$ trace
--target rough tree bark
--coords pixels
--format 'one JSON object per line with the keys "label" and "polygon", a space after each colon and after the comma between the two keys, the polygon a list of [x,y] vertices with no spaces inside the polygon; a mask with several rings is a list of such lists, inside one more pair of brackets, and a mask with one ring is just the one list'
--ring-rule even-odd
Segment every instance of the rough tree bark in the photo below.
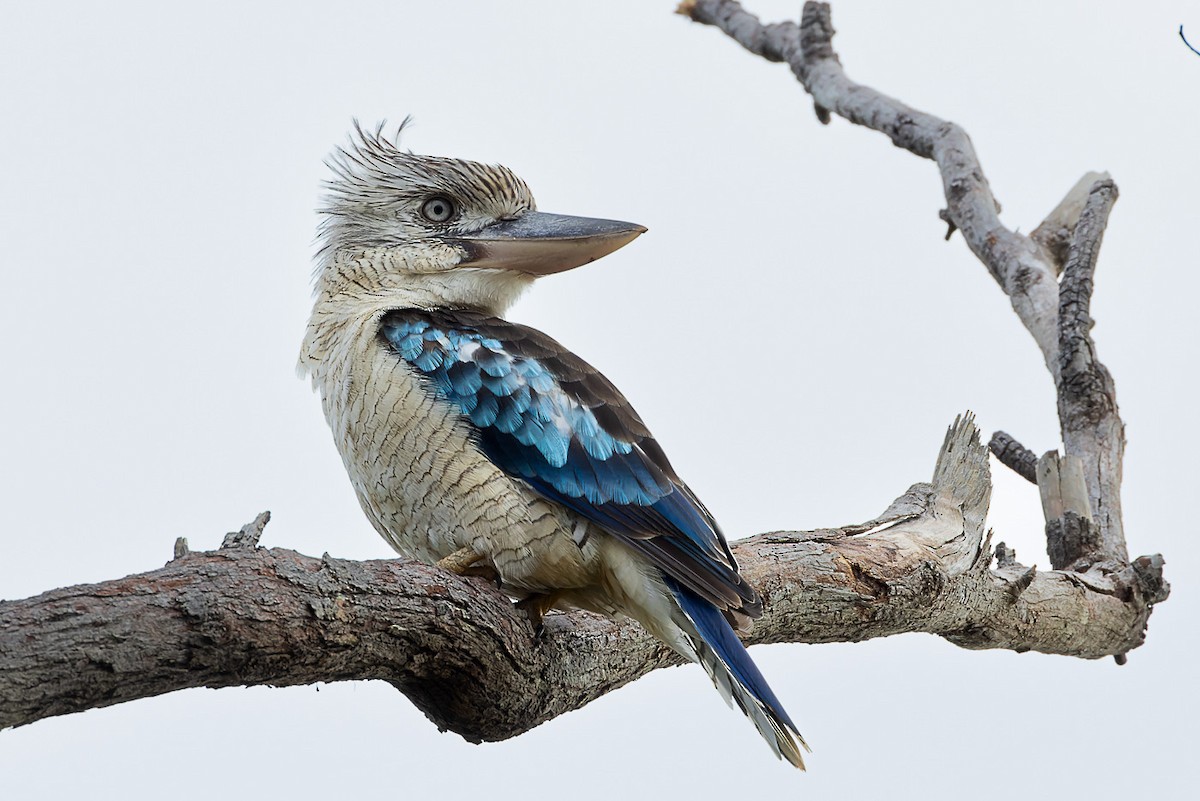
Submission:
{"label": "rough tree bark", "polygon": [[[1001,542],[993,551],[984,524],[991,489],[987,455],[970,415],[950,427],[930,483],[915,484],[875,520],[838,529],[763,534],[735,544],[742,570],[763,595],[766,610],[748,642],[852,642],[904,632],[929,631],[965,648],[1002,648],[1092,658],[1123,655],[1141,643],[1152,606],[1168,597],[1160,555],[1128,560],[1119,497],[1124,439],[1112,378],[1096,357],[1089,307],[1097,253],[1117,189],[1108,176],[1088,174],[1029,237],[1006,229],[965,131],[847,79],[833,48],[829,6],[806,3],[801,24],[764,25],[730,0],[695,0],[679,7],[691,19],[718,27],[752,52],[790,65],[826,124],[834,114],[886,134],[900,147],[938,163],[948,204],[941,216],[995,277],[1039,346],[1056,385],[1064,449],[1038,457],[1002,431],[989,444],[1000,461],[1040,486],[1052,571],[1022,566]],[[488,584],[405,560],[351,562],[256,546],[268,518],[265,513],[211,552],[192,553],[180,540],[173,560],[160,570],[102,583],[54,590],[34,598],[0,603],[0,728],[195,686],[290,685],[353,679],[382,679],[398,687],[438,725],[475,742],[512,737],[678,659],[636,626],[582,613],[552,615],[540,642],[506,598]]]}

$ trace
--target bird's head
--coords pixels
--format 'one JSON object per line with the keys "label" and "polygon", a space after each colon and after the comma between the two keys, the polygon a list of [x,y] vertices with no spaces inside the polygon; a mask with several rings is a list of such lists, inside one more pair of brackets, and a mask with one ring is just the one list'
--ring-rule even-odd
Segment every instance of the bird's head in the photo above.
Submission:
{"label": "bird's head", "polygon": [[473,307],[500,314],[535,278],[587,264],[621,247],[647,229],[637,224],[538,212],[529,187],[508,168],[455,159],[418,155],[399,149],[395,138],[387,138],[380,127],[368,132],[357,125],[349,145],[334,152],[327,162],[335,177],[326,182],[319,229],[318,292],[360,292],[418,307]]}

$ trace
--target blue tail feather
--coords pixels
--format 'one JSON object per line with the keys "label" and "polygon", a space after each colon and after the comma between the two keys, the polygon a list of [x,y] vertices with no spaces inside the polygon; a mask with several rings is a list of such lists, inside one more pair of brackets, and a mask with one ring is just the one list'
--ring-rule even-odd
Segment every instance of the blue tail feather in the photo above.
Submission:
{"label": "blue tail feather", "polygon": [[720,658],[737,681],[774,716],[794,732],[799,730],[787,713],[729,624],[718,608],[664,574],[664,580],[683,610],[695,626],[699,634]]}

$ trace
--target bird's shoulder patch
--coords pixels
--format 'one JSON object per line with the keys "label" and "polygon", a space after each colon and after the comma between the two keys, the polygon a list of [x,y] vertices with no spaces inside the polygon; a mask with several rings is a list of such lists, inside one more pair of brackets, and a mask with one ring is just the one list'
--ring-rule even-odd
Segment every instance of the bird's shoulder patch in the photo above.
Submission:
{"label": "bird's shoulder patch", "polygon": [[544,480],[563,493],[595,503],[650,504],[671,492],[678,478],[643,422],[616,387],[590,365],[541,331],[469,310],[436,310],[402,309],[388,312],[380,323],[380,335],[400,358],[427,379],[439,394],[456,405],[479,433],[480,443],[491,458],[506,471],[526,479]]}

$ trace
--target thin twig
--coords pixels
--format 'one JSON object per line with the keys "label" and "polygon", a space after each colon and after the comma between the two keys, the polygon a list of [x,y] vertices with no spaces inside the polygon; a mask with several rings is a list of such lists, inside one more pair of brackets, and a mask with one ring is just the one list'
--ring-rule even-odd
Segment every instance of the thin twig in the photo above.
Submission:
{"label": "thin twig", "polygon": [[1179,35],[1181,39],[1188,48],[1194,53],[1200,56],[1200,50],[1198,50],[1192,46],[1185,36],[1183,30],[1183,25],[1181,24],[1179,28]]}

